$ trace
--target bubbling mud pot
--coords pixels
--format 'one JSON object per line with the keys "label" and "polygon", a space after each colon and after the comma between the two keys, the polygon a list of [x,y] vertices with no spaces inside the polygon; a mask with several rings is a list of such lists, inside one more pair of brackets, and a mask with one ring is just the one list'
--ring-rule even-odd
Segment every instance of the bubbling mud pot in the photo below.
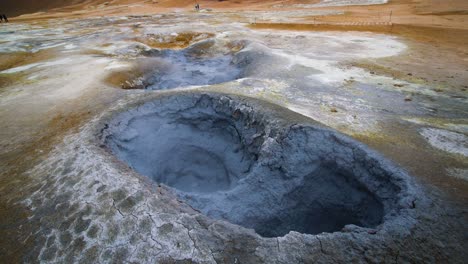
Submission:
{"label": "bubbling mud pot", "polygon": [[144,55],[154,59],[152,67],[145,75],[141,77],[135,83],[142,88],[150,90],[164,90],[183,87],[211,85],[228,82],[242,77],[242,68],[234,62],[234,56],[243,47],[243,41],[236,41],[225,43],[212,39],[208,39],[194,44],[185,49],[179,50],[166,49],[160,50],[154,49],[146,51]]}
{"label": "bubbling mud pot", "polygon": [[341,231],[347,224],[370,228],[377,227],[387,219],[398,215],[401,208],[408,205],[413,187],[405,173],[390,165],[364,146],[345,136],[317,124],[313,125],[286,124],[282,121],[268,118],[266,114],[249,105],[222,95],[199,94],[189,95],[179,94],[152,101],[117,115],[107,124],[102,136],[105,143],[116,156],[136,171],[159,183],[173,187],[180,199],[211,218],[223,220],[254,230],[263,237],[281,237],[292,231],[309,234]]}

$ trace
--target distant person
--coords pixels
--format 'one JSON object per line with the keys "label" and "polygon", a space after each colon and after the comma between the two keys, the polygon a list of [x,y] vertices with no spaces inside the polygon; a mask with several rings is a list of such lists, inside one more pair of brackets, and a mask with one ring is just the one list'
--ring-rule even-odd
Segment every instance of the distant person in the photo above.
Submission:
{"label": "distant person", "polygon": [[3,15],[0,15],[0,23],[3,23]]}
{"label": "distant person", "polygon": [[5,22],[9,23],[7,22],[9,22],[6,15],[4,14],[2,16],[3,20],[5,20]]}
{"label": "distant person", "polygon": [[200,9],[200,5],[198,3],[195,5],[195,8],[198,12]]}

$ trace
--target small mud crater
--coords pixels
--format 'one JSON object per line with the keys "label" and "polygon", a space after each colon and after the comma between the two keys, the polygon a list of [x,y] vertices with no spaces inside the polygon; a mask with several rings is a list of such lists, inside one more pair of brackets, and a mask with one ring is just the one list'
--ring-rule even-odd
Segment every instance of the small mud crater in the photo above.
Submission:
{"label": "small mud crater", "polygon": [[113,83],[120,83],[122,88],[127,89],[163,90],[193,86],[202,86],[223,83],[242,78],[243,73],[242,68],[246,66],[236,63],[235,55],[243,48],[243,42],[230,42],[226,43],[212,39],[208,39],[194,44],[187,48],[178,50],[170,49],[153,49],[144,52],[145,58],[140,58],[138,62],[129,71],[123,72],[117,72],[108,78],[108,82]]}
{"label": "small mud crater", "polygon": [[182,200],[214,219],[220,219],[252,229],[265,238],[282,236],[292,231],[310,234],[339,231],[348,224],[374,228],[383,223],[387,216],[395,216],[401,207],[401,203],[408,199],[409,186],[407,176],[359,143],[320,125],[293,125],[287,119],[269,111],[262,102],[251,102],[247,99],[233,100],[225,95],[184,93],[179,95],[165,96],[117,115],[106,125],[102,137],[106,144],[119,159],[129,164],[133,169],[157,182],[173,187]]}

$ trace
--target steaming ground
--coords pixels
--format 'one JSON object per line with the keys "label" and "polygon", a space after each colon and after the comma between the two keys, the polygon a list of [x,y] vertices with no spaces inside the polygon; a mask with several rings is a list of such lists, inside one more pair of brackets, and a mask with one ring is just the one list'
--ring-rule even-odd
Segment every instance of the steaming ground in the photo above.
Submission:
{"label": "steaming ground", "polygon": [[[460,193],[466,184],[466,151],[467,101],[462,90],[436,91],[427,83],[380,75],[372,71],[352,66],[351,62],[367,59],[377,60],[404,54],[411,48],[400,39],[389,35],[351,32],[306,32],[254,30],[239,22],[252,20],[251,14],[215,13],[172,13],[164,15],[137,17],[116,17],[76,20],[44,20],[27,24],[9,24],[0,26],[0,102],[2,177],[1,193],[5,196],[2,217],[6,224],[2,256],[29,262],[99,262],[124,261],[147,262],[190,260],[197,262],[310,262],[351,261],[388,262],[392,260],[431,262],[445,261],[460,262],[465,258],[463,228],[466,222],[461,211],[432,186]],[[308,153],[305,146],[326,142],[330,149],[317,156],[334,157],[345,165],[324,167],[307,159],[290,170],[304,171],[285,181],[284,168],[273,168],[272,179],[248,177],[261,160],[236,136],[240,127],[228,122],[227,113],[213,119],[213,110],[199,110],[181,117],[177,111],[185,106],[175,95],[182,93],[201,93],[226,92],[232,106],[247,100],[254,114],[264,114],[272,130],[259,130],[278,142],[294,141],[302,135],[283,133],[283,138],[272,135],[297,124],[318,125],[310,119],[366,142],[412,171],[417,189],[389,188],[407,181],[376,181],[374,186],[363,185],[360,176],[375,175],[383,158],[357,143],[334,131],[338,139],[323,139],[306,131],[296,151]],[[174,95],[167,110],[162,103],[148,110],[149,115],[132,120],[113,147],[119,161],[96,142],[101,126],[116,119],[110,113],[132,111],[144,101],[158,99],[161,94]],[[353,175],[338,169],[351,163],[334,155],[342,150],[340,144],[355,155],[371,155],[376,163],[361,163],[364,168]],[[310,208],[339,220],[327,226],[321,218],[312,219],[325,227],[317,229],[298,223],[307,222]],[[284,190],[248,189],[247,179],[264,182],[261,186],[285,186],[297,191],[288,194]],[[315,174],[329,177],[331,181],[306,180],[308,164],[317,164]],[[277,18],[268,12],[263,13],[266,20],[285,20],[294,15],[287,11]],[[349,201],[342,217],[333,213],[342,201]],[[208,172],[217,172],[201,185],[192,178],[205,178]],[[406,175],[401,169],[384,166],[386,170],[398,175]],[[280,105],[249,101],[243,95]],[[398,202],[383,199],[385,195],[398,196]],[[283,220],[293,212],[303,212],[293,216],[291,223]],[[324,198],[320,206],[308,202]],[[214,192],[215,199],[206,199],[205,194]],[[371,208],[356,214],[356,207]],[[405,152],[392,146],[407,145]],[[190,170],[180,167],[181,162],[190,165]],[[248,200],[249,195],[257,195],[260,199]],[[154,153],[149,160],[143,152]],[[256,135],[239,130],[250,138]],[[196,189],[196,195],[185,192]]]}

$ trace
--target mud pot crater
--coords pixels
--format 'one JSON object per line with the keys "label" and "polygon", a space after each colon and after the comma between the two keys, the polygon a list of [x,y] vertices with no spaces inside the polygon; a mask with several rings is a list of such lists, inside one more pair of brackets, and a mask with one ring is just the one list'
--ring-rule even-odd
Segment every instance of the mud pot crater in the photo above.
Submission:
{"label": "mud pot crater", "polygon": [[126,163],[137,172],[152,179],[157,183],[170,186],[183,201],[211,218],[227,221],[254,230],[263,237],[273,237],[282,236],[292,231],[309,234],[341,231],[346,225],[354,225],[366,228],[377,228],[398,215],[400,210],[411,205],[413,185],[406,174],[363,145],[339,133],[298,115],[263,102],[240,97],[234,100],[230,96],[214,93],[180,93],[173,95],[162,95],[153,100],[114,115],[105,125],[101,137],[108,149],[120,160]]}
{"label": "mud pot crater", "polygon": [[245,59],[238,59],[239,55],[246,44],[246,41],[223,41],[212,38],[195,43],[184,49],[177,50],[173,49],[151,49],[143,52],[144,57],[132,71],[141,73],[136,78],[128,80],[126,89],[165,90],[193,86],[200,86],[217,84],[232,81],[244,77],[244,73],[248,63]]}

